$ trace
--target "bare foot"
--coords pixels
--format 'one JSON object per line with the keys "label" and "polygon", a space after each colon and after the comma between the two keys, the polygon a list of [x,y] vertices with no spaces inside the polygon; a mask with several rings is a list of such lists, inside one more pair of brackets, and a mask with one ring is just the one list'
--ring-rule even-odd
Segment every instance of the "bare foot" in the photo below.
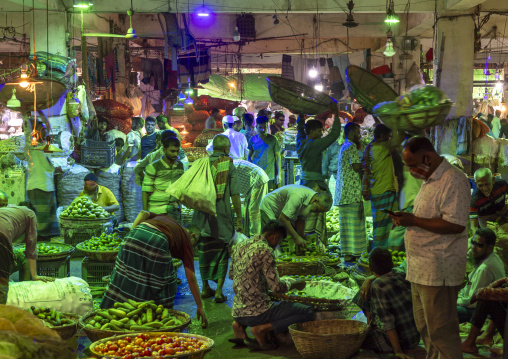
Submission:
{"label": "bare foot", "polygon": [[238,322],[234,321],[232,325],[235,337],[237,338],[246,339],[247,337],[246,331],[246,327],[239,324]]}
{"label": "bare foot", "polygon": [[264,324],[256,326],[251,328],[251,331],[261,347],[264,347],[267,343],[267,339],[266,335],[269,331],[273,330],[273,328],[270,323],[266,323],[268,324]]}
{"label": "bare foot", "polygon": [[468,341],[464,341],[461,346],[462,348],[462,352],[473,354],[474,354],[478,353],[478,349],[476,345],[477,344],[466,342]]}

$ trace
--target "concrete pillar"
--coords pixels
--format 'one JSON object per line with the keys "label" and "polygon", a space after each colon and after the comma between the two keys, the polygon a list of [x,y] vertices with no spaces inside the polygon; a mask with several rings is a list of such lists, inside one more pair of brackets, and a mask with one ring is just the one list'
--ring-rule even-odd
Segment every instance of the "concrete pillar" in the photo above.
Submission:
{"label": "concrete pillar", "polygon": [[[34,29],[35,31],[35,51],[42,51],[63,56],[67,56],[66,37],[66,31],[67,17],[65,12],[58,12],[50,11],[48,15],[47,10],[39,10],[35,10],[35,24],[32,23],[32,18],[30,18],[30,23],[36,27],[31,29],[30,30],[30,53],[34,52]],[[29,16],[34,16],[31,12]]]}
{"label": "concrete pillar", "polygon": [[[473,75],[474,61],[474,22],[471,16],[464,16],[451,19],[443,18],[437,22],[436,31],[436,41],[434,47],[434,85],[439,86],[448,96],[455,103],[455,107],[449,113],[448,117],[470,116],[472,109]],[[445,12],[442,8],[438,10],[438,16],[451,15],[458,15],[458,12]],[[441,65],[441,71],[438,70]]]}
{"label": "concrete pillar", "polygon": [[411,69],[415,62],[417,67],[420,67],[421,56],[420,53],[420,47],[417,42],[415,48],[412,52],[408,49],[405,51],[402,50],[404,40],[404,36],[399,36],[394,38],[394,42],[397,50],[397,54],[392,57],[393,72],[395,81],[395,91],[400,94],[409,91],[411,83],[406,83],[408,73]]}

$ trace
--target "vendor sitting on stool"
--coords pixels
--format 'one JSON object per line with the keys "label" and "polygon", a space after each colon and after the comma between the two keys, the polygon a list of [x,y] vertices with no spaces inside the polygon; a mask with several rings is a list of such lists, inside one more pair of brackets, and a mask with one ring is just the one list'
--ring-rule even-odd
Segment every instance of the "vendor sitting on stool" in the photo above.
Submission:
{"label": "vendor sitting on stool", "polygon": [[98,177],[94,173],[90,173],[85,176],[84,181],[84,190],[78,196],[85,196],[89,197],[92,202],[100,206],[105,210],[110,213],[113,217],[113,223],[115,226],[119,223],[116,217],[112,214],[120,209],[119,203],[114,195],[111,190],[105,187],[98,184]]}
{"label": "vendor sitting on stool", "polygon": [[[267,334],[273,332],[277,334],[286,331],[291,324],[310,321],[314,320],[315,314],[313,308],[303,304],[284,301],[276,303],[271,303],[268,293],[268,289],[277,294],[282,294],[292,289],[304,290],[306,281],[298,280],[291,283],[280,280],[276,266],[274,250],[286,236],[286,228],[282,222],[271,220],[263,227],[261,235],[256,235],[234,246],[232,252],[229,276],[233,281],[233,288],[235,295],[233,303],[233,327],[235,338],[228,340],[238,345],[247,345],[258,349],[267,350],[274,349],[276,345],[268,343]],[[252,327],[251,331],[258,342],[248,338],[245,330],[247,326]]]}

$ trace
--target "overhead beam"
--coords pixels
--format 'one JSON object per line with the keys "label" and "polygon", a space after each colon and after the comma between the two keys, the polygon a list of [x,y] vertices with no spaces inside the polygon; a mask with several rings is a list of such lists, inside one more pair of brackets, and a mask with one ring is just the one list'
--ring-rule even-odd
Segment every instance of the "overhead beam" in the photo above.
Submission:
{"label": "overhead beam", "polygon": [[461,11],[468,10],[481,4],[487,1],[485,0],[445,0],[446,4],[445,5],[445,9],[448,10],[452,10]]}

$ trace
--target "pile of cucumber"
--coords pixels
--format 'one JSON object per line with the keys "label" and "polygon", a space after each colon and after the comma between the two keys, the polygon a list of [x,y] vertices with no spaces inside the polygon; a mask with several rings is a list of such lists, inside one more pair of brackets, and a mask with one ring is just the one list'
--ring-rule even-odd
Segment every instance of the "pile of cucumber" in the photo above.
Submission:
{"label": "pile of cucumber", "polygon": [[63,326],[64,325],[75,324],[75,322],[65,317],[64,313],[59,312],[54,309],[43,307],[38,307],[32,306],[28,311],[44,321],[51,327]]}
{"label": "pile of cucumber", "polygon": [[122,331],[126,332],[131,331],[163,331],[184,324],[181,320],[166,308],[161,305],[156,305],[153,300],[145,302],[136,302],[132,300],[128,300],[128,302],[122,303],[115,303],[114,308],[98,310],[86,323],[85,328],[103,330],[118,331]]}

